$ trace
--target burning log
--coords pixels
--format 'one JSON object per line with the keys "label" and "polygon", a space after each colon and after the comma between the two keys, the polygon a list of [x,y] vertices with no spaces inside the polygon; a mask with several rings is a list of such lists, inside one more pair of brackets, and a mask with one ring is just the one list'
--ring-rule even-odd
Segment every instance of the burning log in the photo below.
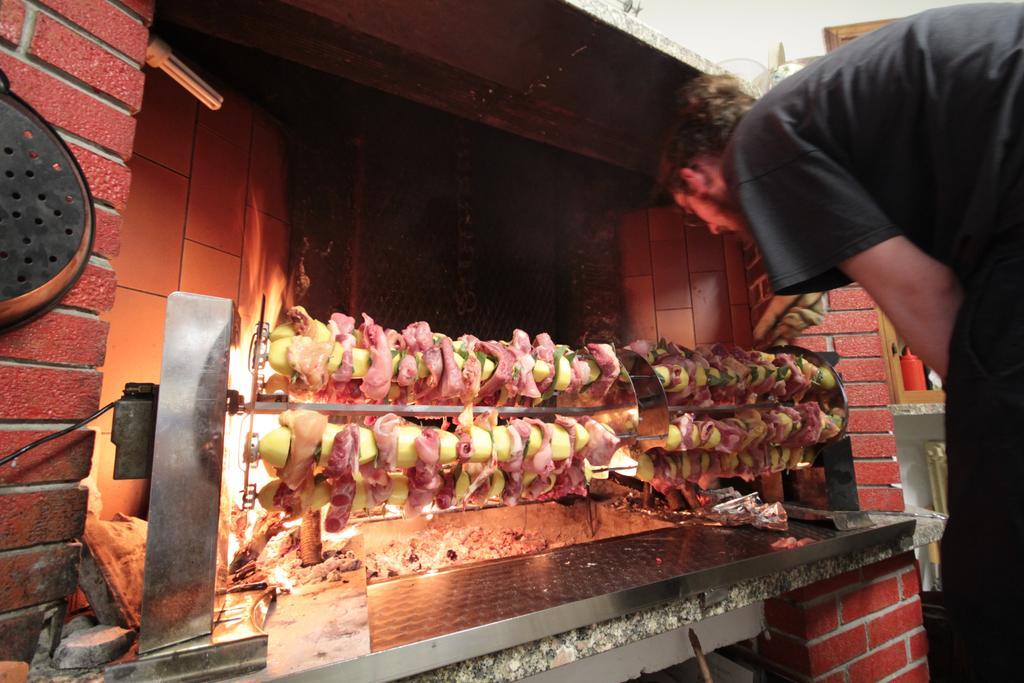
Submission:
{"label": "burning log", "polygon": [[669,510],[674,511],[685,509],[688,507],[688,503],[681,491],[677,489],[673,489],[668,491],[665,495],[667,505]]}
{"label": "burning log", "polygon": [[308,510],[303,515],[300,530],[299,550],[302,567],[308,567],[323,562],[321,535],[321,515],[319,510]]}
{"label": "burning log", "polygon": [[229,573],[237,579],[244,569],[249,565],[255,562],[271,539],[285,529],[283,513],[275,512],[270,512],[259,519],[256,523],[251,537],[246,545],[239,549],[229,565]]}

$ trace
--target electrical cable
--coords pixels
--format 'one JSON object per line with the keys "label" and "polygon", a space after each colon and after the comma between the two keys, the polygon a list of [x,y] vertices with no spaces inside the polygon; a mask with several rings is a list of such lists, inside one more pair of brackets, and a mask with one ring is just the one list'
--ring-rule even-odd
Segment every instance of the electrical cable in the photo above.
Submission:
{"label": "electrical cable", "polygon": [[112,401],[85,419],[57,432],[48,435],[30,443],[20,448],[12,453],[0,458],[0,466],[2,466],[31,450],[41,445],[65,435],[84,426],[102,415],[116,406],[117,401]]}

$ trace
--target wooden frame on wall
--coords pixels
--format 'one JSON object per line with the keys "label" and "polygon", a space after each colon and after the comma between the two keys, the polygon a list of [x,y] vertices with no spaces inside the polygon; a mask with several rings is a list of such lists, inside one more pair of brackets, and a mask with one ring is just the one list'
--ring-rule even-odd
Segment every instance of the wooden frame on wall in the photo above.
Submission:
{"label": "wooden frame on wall", "polygon": [[945,392],[939,389],[911,390],[904,388],[900,359],[906,346],[904,341],[891,322],[880,309],[876,309],[878,314],[879,324],[879,330],[883,351],[883,356],[886,360],[886,369],[892,394],[893,402],[898,404],[911,403],[945,403]]}
{"label": "wooden frame on wall", "polygon": [[826,51],[830,52],[860,36],[870,32],[893,21],[893,19],[887,20],[880,20],[828,27],[823,28]]}

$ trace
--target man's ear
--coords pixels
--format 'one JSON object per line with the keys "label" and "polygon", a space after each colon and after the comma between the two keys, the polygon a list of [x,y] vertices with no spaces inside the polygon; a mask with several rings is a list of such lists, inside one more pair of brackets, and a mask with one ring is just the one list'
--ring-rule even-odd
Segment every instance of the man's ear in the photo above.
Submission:
{"label": "man's ear", "polygon": [[710,188],[710,179],[707,173],[699,166],[682,167],[678,171],[680,177],[687,189],[687,194],[698,195],[706,194]]}

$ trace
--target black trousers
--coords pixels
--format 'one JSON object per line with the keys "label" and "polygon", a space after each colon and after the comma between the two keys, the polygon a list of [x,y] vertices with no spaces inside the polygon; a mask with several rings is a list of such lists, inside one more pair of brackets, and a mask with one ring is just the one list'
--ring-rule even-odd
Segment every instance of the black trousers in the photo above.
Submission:
{"label": "black trousers", "polygon": [[946,439],[949,468],[949,496],[950,518],[942,543],[942,570],[946,604],[957,632],[966,645],[971,669],[978,681],[1024,681],[1024,244],[993,250],[966,285],[966,298],[957,319],[950,350],[950,363],[947,381]]}

